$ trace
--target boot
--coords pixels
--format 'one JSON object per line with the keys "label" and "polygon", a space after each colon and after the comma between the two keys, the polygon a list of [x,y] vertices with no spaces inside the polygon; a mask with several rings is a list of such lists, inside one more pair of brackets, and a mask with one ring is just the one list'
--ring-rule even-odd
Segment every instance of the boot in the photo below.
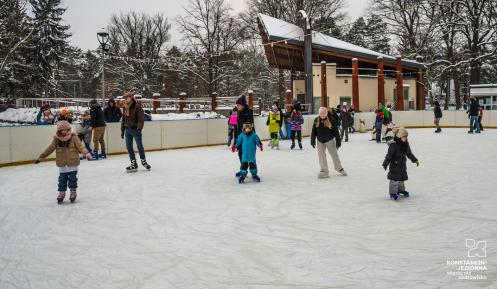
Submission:
{"label": "boot", "polygon": [[348,175],[346,171],[342,168],[343,169],[341,169],[338,171],[341,175],[346,176]]}
{"label": "boot", "polygon": [[107,158],[105,150],[102,150],[101,155],[100,153],[99,158],[106,159]]}
{"label": "boot", "polygon": [[303,146],[301,142],[299,142],[298,145],[301,151],[303,148]]}
{"label": "boot", "polygon": [[295,147],[295,142],[292,142],[291,149],[292,151]]}
{"label": "boot", "polygon": [[390,198],[394,201],[397,201],[398,197],[398,195],[396,194],[390,194]]}
{"label": "boot", "polygon": [[239,177],[239,182],[240,184],[244,183],[246,176],[246,174],[242,173],[241,173]]}
{"label": "boot", "polygon": [[77,193],[76,189],[71,189],[70,192],[70,202],[73,203],[74,203],[77,197]]}
{"label": "boot", "polygon": [[92,157],[93,155],[93,160],[99,160],[99,156],[98,151],[93,151]]}
{"label": "boot", "polygon": [[261,181],[260,177],[257,175],[253,175],[252,177],[254,181],[259,182]]}
{"label": "boot", "polygon": [[405,191],[402,191],[397,193],[399,194],[397,195],[402,196],[406,198],[409,198],[410,194],[409,196],[409,192]]}
{"label": "boot", "polygon": [[60,191],[57,198],[58,204],[61,204],[63,201],[65,197],[65,195],[66,193],[62,191]]}
{"label": "boot", "polygon": [[141,162],[142,166],[143,166],[148,170],[152,169],[151,168],[151,167],[144,158],[143,160],[142,158]]}
{"label": "boot", "polygon": [[138,166],[136,162],[136,160],[131,160],[131,165],[127,167],[126,166],[126,170],[128,173],[135,172],[136,172],[138,168]]}
{"label": "boot", "polygon": [[239,170],[235,175],[236,178],[239,178],[241,176],[241,172]]}

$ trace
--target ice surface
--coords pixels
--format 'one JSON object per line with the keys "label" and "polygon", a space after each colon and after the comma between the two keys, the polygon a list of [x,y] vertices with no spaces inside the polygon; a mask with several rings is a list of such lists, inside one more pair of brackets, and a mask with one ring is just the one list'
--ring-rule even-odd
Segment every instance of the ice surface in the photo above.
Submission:
{"label": "ice surface", "polygon": [[[56,186],[58,171],[53,162],[0,169],[0,288],[169,288],[173,289],[284,288],[497,288],[497,216],[497,149],[497,130],[486,130],[480,135],[468,135],[464,129],[447,129],[439,136],[430,129],[410,130],[411,148],[422,164],[419,168],[408,163],[409,181],[405,184],[413,197],[395,203],[388,199],[386,174],[380,166],[388,147],[368,141],[369,134],[353,134],[339,151],[344,166],[349,173],[348,178],[335,174],[329,179],[317,180],[318,164],[316,151],[304,140],[305,150],[289,151],[289,141],[282,142],[282,150],[258,152],[258,161],[262,182],[239,185],[234,177],[238,164],[237,158],[225,146],[157,152],[146,154],[153,171],[125,174],[124,168],[129,162],[125,155],[96,162],[82,162],[79,175],[79,198],[76,204],[56,205]],[[454,268],[447,265],[447,260],[468,260],[465,242],[468,238],[487,241],[487,281],[458,280],[446,274]],[[40,153],[46,144],[40,144]]]}

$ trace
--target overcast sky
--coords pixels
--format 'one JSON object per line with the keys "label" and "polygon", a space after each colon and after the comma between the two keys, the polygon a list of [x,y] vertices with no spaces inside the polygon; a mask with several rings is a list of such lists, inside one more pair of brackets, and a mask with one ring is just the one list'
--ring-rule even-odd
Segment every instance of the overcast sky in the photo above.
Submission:
{"label": "overcast sky", "polygon": [[[162,12],[171,20],[175,17],[184,12],[182,7],[187,5],[188,1],[168,0],[65,0],[64,5],[67,9],[65,16],[65,22],[71,26],[71,31],[73,35],[70,40],[71,44],[84,49],[93,49],[98,46],[98,42],[96,38],[96,33],[100,28],[108,25],[111,15],[122,12],[135,11],[150,13]],[[363,14],[364,10],[367,6],[368,0],[345,0],[347,6],[345,10],[349,15],[350,19],[355,19]],[[235,12],[243,11],[245,8],[245,0],[227,0]],[[170,43],[179,45],[181,37],[176,27],[175,23],[172,23],[171,39]]]}

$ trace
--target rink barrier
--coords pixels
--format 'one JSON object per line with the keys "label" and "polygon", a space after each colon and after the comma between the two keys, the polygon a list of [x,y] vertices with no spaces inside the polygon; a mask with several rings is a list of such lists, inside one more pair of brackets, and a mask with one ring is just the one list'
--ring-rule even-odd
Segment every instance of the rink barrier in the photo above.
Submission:
{"label": "rink barrier", "polygon": [[[226,145],[227,137],[227,119],[211,119],[207,120],[186,120],[146,122],[143,132],[143,143],[147,152],[175,149],[182,149],[221,145]],[[32,164],[49,144],[55,134],[56,126],[22,126],[0,127],[0,167],[28,164]],[[432,111],[415,111],[397,112],[393,111],[393,119],[395,124],[411,128],[434,128]],[[120,123],[109,123],[105,135],[108,155],[126,154],[127,152],[124,141],[120,137]],[[465,111],[444,111],[444,116],[441,120],[440,125],[445,128],[466,128],[470,125]],[[255,125],[258,135],[264,140],[270,139],[266,124],[267,117],[255,117]],[[497,111],[484,111],[483,126],[487,128],[497,128]],[[355,129],[359,128],[359,119],[363,117],[366,121],[366,129],[371,129],[374,123],[375,115],[371,112],[355,114]],[[302,133],[304,137],[310,135],[314,115],[306,115]],[[54,160],[54,153],[45,160]]]}

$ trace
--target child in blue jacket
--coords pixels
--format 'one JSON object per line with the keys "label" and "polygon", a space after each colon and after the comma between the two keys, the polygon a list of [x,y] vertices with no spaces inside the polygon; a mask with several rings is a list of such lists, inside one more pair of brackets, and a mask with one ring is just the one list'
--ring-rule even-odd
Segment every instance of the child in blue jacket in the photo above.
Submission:
{"label": "child in blue jacket", "polygon": [[243,133],[238,136],[237,141],[235,147],[242,146],[242,155],[240,171],[239,176],[239,183],[243,183],[248,173],[247,169],[250,169],[250,172],[254,181],[260,182],[260,178],[257,174],[256,153],[256,149],[258,146],[262,152],[263,150],[263,146],[259,137],[252,129],[252,124],[247,123],[243,125]]}

